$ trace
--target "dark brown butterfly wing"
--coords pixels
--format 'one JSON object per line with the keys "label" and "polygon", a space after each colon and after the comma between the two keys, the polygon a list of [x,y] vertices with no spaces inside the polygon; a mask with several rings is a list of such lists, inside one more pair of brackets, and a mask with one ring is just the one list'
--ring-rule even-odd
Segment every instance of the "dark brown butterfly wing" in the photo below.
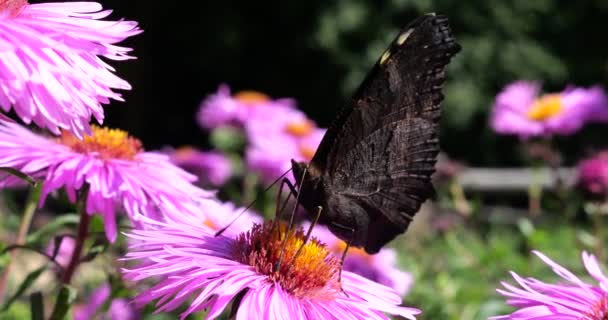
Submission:
{"label": "dark brown butterfly wing", "polygon": [[440,103],[443,98],[441,91],[445,77],[444,70],[450,59],[460,48],[452,36],[446,18],[442,16],[426,15],[406,26],[377,63],[354,95],[349,105],[343,109],[335,123],[329,128],[310,165],[323,173],[327,190],[337,196],[349,198],[356,205],[365,209],[370,218],[367,228],[367,240],[360,244],[369,252],[374,253],[398,234],[404,232],[422,203],[434,193],[430,179],[439,149],[437,134],[437,124],[440,114]]}

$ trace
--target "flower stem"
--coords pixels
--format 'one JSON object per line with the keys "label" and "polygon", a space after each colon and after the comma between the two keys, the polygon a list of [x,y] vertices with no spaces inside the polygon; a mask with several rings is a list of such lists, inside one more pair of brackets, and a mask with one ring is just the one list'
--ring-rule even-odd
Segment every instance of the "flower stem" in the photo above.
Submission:
{"label": "flower stem", "polygon": [[61,282],[64,284],[69,284],[80,262],[81,253],[88,235],[88,231],[90,222],[90,215],[86,211],[86,201],[88,193],[88,185],[85,185],[81,191],[78,201],[77,208],[80,214],[80,220],[74,248],[69,262],[61,278]]}
{"label": "flower stem", "polygon": [[[15,244],[17,245],[21,245],[25,244],[25,241],[34,216],[39,198],[39,188],[40,187],[36,186],[30,190],[26,204],[24,209]],[[10,272],[12,262],[15,258],[18,250],[13,250],[10,255],[11,255],[10,259],[7,263],[0,277],[0,300],[4,298],[7,282],[8,284],[8,276]]]}
{"label": "flower stem", "polygon": [[595,246],[594,250],[595,252],[595,256],[602,261],[604,254],[604,245],[603,218],[604,220],[602,209],[600,204],[597,204],[592,211],[593,226],[594,226]]}

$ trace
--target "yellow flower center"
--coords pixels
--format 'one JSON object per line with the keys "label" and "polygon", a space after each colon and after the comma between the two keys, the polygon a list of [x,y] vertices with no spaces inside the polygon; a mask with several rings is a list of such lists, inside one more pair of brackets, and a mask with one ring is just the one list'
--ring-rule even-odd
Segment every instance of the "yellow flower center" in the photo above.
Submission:
{"label": "yellow flower center", "polygon": [[[299,298],[332,300],[340,293],[340,285],[338,281],[338,274],[341,262],[331,254],[324,244],[313,238],[304,243],[305,235],[302,229],[285,232],[286,227],[282,224],[273,225],[273,221],[268,221],[261,225],[257,224],[249,231],[238,236],[233,249],[233,255],[237,261],[254,267],[257,272],[268,276],[269,280],[278,283],[285,290],[294,296]],[[302,248],[295,260],[294,255]],[[287,235],[287,242],[283,241]]]}
{"label": "yellow flower center", "polygon": [[70,133],[64,131],[59,139],[59,143],[69,146],[73,151],[84,154],[97,154],[103,159],[121,159],[132,160],[139,153],[143,151],[141,142],[137,139],[129,136],[127,132],[117,129],[104,128],[92,126],[92,135],[86,136],[80,140]]}
{"label": "yellow flower center", "polygon": [[27,0],[0,0],[0,18],[4,15],[10,18],[12,18],[18,16],[28,3]]}
{"label": "yellow flower center", "polygon": [[294,136],[299,137],[305,136],[313,132],[315,126],[313,122],[306,119],[296,122],[289,122],[285,128],[285,131]]}
{"label": "yellow flower center", "polygon": [[245,91],[241,91],[233,95],[233,98],[241,102],[251,105],[253,105],[266,102],[270,100],[269,96],[263,93],[256,91],[247,90]]}
{"label": "yellow flower center", "polygon": [[563,106],[560,94],[548,94],[544,95],[535,101],[530,109],[527,114],[530,119],[538,121],[542,121],[552,117],[558,114],[563,110]]}

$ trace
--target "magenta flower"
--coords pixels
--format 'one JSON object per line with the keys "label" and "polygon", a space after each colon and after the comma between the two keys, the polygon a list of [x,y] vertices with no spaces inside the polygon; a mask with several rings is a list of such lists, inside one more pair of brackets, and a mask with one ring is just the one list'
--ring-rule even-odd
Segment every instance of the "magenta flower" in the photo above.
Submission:
{"label": "magenta flower", "polygon": [[[133,222],[137,223],[141,215],[159,217],[164,212],[190,212],[194,214],[200,212],[194,201],[210,196],[210,193],[192,185],[195,177],[172,164],[167,156],[163,154],[143,151],[140,142],[123,131],[114,129],[92,127],[93,136],[86,136],[81,140],[66,132],[59,138],[49,138],[35,134],[13,122],[0,120],[0,166],[13,168],[42,179],[44,183],[40,202],[41,206],[50,192],[64,188],[71,201],[76,201],[76,191],[82,188],[86,182],[89,186],[86,207],[88,214],[99,213],[104,217],[106,235],[111,242],[116,239],[116,221],[115,212],[117,207],[122,208]],[[10,177],[0,182],[0,186],[10,186],[16,181]]]}
{"label": "magenta flower", "polygon": [[197,116],[197,120],[200,126],[207,129],[211,129],[225,125],[234,125],[241,128],[249,118],[249,115],[259,109],[264,109],[269,106],[274,107],[282,107],[293,108],[295,105],[294,100],[285,98],[273,100],[265,94],[255,91],[241,91],[231,96],[230,88],[226,85],[221,85],[216,93],[209,96],[201,103]]}
{"label": "magenta flower", "polygon": [[402,316],[412,320],[419,310],[401,306],[401,297],[391,289],[347,271],[342,272],[342,282],[338,282],[339,261],[316,239],[309,240],[303,247],[297,259],[293,259],[303,242],[303,231],[289,232],[280,265],[278,263],[285,232],[278,232],[285,226],[273,226],[272,222],[256,225],[250,230],[235,237],[216,237],[199,224],[182,223],[175,221],[170,223],[156,223],[157,227],[144,230],[135,230],[127,235],[134,240],[125,259],[140,260],[139,264],[123,271],[127,280],[140,281],[149,278],[159,281],[156,285],[140,293],[134,300],[136,306],[141,307],[156,300],[157,312],[166,312],[174,310],[187,303],[187,308],[180,315],[181,320],[195,312],[207,310],[206,319],[216,319],[238,295],[242,298],[233,306],[237,319],[389,319],[384,313]]}
{"label": "magenta flower", "polygon": [[[406,295],[413,283],[413,278],[410,273],[402,271],[397,268],[397,254],[395,250],[391,248],[384,248],[374,255],[367,254],[364,250],[358,248],[350,247],[343,266],[344,270],[360,275],[375,282],[382,284],[391,288],[401,296]],[[325,226],[316,225],[312,234],[318,239],[326,244],[327,249],[338,258],[340,259],[346,247],[346,243],[332,234]],[[304,224],[303,229],[308,230],[310,224]]]}
{"label": "magenta flower", "polygon": [[578,182],[581,187],[592,195],[597,196],[604,197],[608,195],[608,151],[603,151],[593,157],[580,162],[577,169],[578,173]]}
{"label": "magenta flower", "polygon": [[519,309],[509,315],[498,316],[490,318],[495,320],[502,319],[524,320],[541,319],[581,320],[602,320],[608,318],[608,279],[603,273],[597,260],[593,255],[583,252],[582,257],[583,263],[589,274],[597,283],[592,284],[584,282],[571,272],[553,261],[541,253],[534,251],[536,255],[552,268],[554,272],[566,282],[559,284],[546,283],[533,278],[523,278],[513,272],[510,273],[521,288],[502,282],[504,288],[496,291],[509,298],[506,303]]}
{"label": "magenta flower", "polygon": [[103,319],[124,320],[135,320],[140,318],[139,313],[126,299],[122,298],[113,299],[110,304],[107,312],[100,312],[100,308],[111,298],[111,288],[109,284],[105,283],[92,292],[87,303],[83,305],[75,307],[73,320],[81,320],[96,319],[96,315],[104,314]]}
{"label": "magenta flower", "polygon": [[57,134],[63,129],[69,130],[78,137],[90,131],[89,123],[93,115],[100,124],[105,117],[101,104],[108,104],[110,99],[123,101],[120,95],[112,89],[131,89],[129,83],[114,74],[114,69],[99,57],[115,60],[131,59],[128,53],[131,49],[114,45],[117,43],[141,32],[135,21],[110,21],[98,20],[108,16],[112,10],[102,11],[102,6],[95,2],[70,2],[30,4],[25,0],[0,0],[0,107],[7,112],[12,109],[27,124],[32,122]]}
{"label": "magenta flower", "polygon": [[187,171],[197,176],[201,185],[218,187],[224,185],[230,178],[232,174],[232,168],[230,159],[220,152],[211,151],[207,152],[201,151],[189,146],[184,146],[169,152],[171,161],[175,164]]}
{"label": "magenta flower", "polygon": [[497,133],[518,135],[523,138],[555,134],[562,135],[569,135],[573,134],[589,122],[608,122],[608,98],[605,93],[600,87],[584,88],[568,88],[560,93],[556,93],[540,95],[540,85],[534,82],[518,81],[507,86],[497,97],[491,114],[491,126]]}

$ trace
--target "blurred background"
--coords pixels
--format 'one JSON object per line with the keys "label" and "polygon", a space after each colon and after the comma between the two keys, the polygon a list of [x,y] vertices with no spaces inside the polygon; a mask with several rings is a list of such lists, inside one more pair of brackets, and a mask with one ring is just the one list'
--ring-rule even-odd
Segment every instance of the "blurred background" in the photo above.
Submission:
{"label": "blurred background", "polygon": [[[135,89],[124,93],[127,103],[113,103],[107,110],[108,124],[126,129],[143,140],[147,148],[154,149],[167,145],[190,144],[204,147],[207,139],[192,119],[201,100],[224,82],[236,90],[255,89],[276,97],[294,97],[304,111],[322,127],[327,127],[339,109],[401,27],[422,13],[433,12],[448,15],[454,34],[464,49],[449,64],[442,128],[442,148],[452,157],[474,165],[504,166],[518,164],[521,160],[515,151],[518,138],[497,136],[489,131],[487,119],[494,95],[506,84],[518,79],[540,80],[548,91],[559,91],[569,84],[586,86],[608,82],[608,44],[605,39],[608,2],[601,0],[570,1],[562,0],[515,0],[495,2],[438,0],[324,1],[200,1],[193,3],[177,1],[101,1],[105,8],[114,8],[114,18],[125,17],[139,22],[145,33],[128,40],[127,45],[134,48],[138,61],[112,64]],[[589,152],[602,143],[601,129],[592,127],[573,138],[557,139],[570,163],[575,160],[567,155]],[[483,143],[483,152],[477,147]]]}
{"label": "blurred background", "polygon": [[[264,92],[275,98],[294,97],[303,111],[321,127],[327,127],[342,105],[401,27],[422,14],[430,12],[447,15],[462,50],[448,66],[441,129],[441,147],[447,157],[437,178],[438,196],[422,210],[410,231],[392,244],[399,252],[400,267],[414,275],[414,285],[405,298],[405,305],[420,307],[424,312],[420,319],[482,319],[512,310],[495,291],[501,280],[508,280],[508,270],[545,279],[554,279],[550,269],[529,254],[532,249],[540,250],[576,272],[583,270],[579,257],[581,250],[593,251],[605,263],[605,233],[597,199],[591,200],[573,188],[545,186],[542,197],[534,186],[508,190],[463,187],[456,178],[463,167],[522,168],[536,166],[524,143],[516,136],[497,135],[488,125],[489,112],[496,95],[508,83],[522,79],[541,81],[545,91],[559,91],[569,85],[583,86],[608,85],[608,43],[606,39],[608,0],[557,0],[461,1],[442,0],[230,1],[184,1],[104,0],[103,7],[115,9],[112,17],[138,21],[144,33],[128,40],[125,45],[133,48],[137,61],[113,64],[119,75],[131,83],[134,89],[124,93],[125,103],[113,102],[106,110],[107,125],[124,129],[141,139],[148,150],[187,145],[208,149],[213,147],[207,133],[197,125],[194,118],[202,100],[225,82],[235,91],[251,89]],[[574,167],[580,160],[608,146],[608,131],[605,125],[587,125],[575,135],[552,139],[552,148],[560,153],[561,166]],[[538,209],[531,211],[530,195],[536,195]],[[508,176],[489,175],[490,179],[503,180]],[[516,171],[527,180],[530,172]]]}

